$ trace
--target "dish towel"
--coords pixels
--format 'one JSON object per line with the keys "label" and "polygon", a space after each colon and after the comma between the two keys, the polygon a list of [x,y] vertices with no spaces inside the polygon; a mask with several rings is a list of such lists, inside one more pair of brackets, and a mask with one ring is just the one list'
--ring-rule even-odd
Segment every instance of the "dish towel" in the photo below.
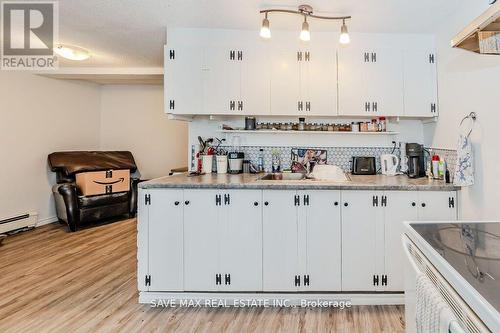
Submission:
{"label": "dish towel", "polygon": [[429,279],[425,275],[421,274],[417,277],[416,294],[416,325],[418,333],[447,333],[452,332],[454,333],[463,332],[457,322],[456,318],[435,287]]}
{"label": "dish towel", "polygon": [[460,134],[459,139],[457,151],[457,160],[455,170],[453,183],[457,186],[470,186],[474,184],[474,177],[473,158],[472,145],[468,135]]}

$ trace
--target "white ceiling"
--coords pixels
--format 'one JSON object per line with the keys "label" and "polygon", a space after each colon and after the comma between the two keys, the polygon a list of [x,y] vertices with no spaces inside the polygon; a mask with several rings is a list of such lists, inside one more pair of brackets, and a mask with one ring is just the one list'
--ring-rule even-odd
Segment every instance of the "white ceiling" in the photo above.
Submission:
{"label": "white ceiling", "polygon": [[[64,66],[121,67],[145,67],[162,66],[163,45],[165,40],[165,28],[188,27],[243,29],[259,30],[262,17],[258,12],[260,9],[274,7],[295,9],[302,1],[280,0],[257,1],[243,0],[59,0],[60,20],[60,42],[79,46],[89,49],[93,55],[92,59],[79,63],[64,61]],[[398,33],[432,33],[441,20],[446,19],[463,0],[309,0],[307,3],[313,6],[316,14],[353,15],[349,25],[350,31],[363,32]],[[271,14],[271,29],[300,29],[300,17],[295,17],[284,14]],[[339,30],[338,23],[326,21],[311,20],[311,31]]]}

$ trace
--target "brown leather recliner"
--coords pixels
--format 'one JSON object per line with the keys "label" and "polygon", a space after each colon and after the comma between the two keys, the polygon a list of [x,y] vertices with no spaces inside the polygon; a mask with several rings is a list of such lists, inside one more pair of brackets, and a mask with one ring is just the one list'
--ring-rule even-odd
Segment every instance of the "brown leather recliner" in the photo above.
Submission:
{"label": "brown leather recliner", "polygon": [[[137,185],[141,180],[132,176],[137,170],[134,158],[131,152],[125,151],[73,151],[69,152],[54,152],[47,157],[52,171],[56,173],[57,184],[53,186],[57,214],[59,221],[67,223],[70,231],[74,232],[84,224],[123,218],[134,217],[137,210]],[[82,196],[75,183],[75,174],[82,172],[110,170],[127,169],[131,172],[130,191],[90,196]]]}

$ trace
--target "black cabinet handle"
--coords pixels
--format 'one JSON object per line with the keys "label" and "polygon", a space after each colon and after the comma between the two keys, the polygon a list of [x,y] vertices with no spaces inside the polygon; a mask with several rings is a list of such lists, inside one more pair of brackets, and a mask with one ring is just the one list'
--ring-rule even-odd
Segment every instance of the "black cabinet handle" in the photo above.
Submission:
{"label": "black cabinet handle", "polygon": [[424,203],[421,204],[422,207],[426,207],[426,204]]}
{"label": "black cabinet handle", "polygon": [[337,206],[339,205],[339,202],[335,201],[337,202],[334,202],[334,205]]}
{"label": "black cabinet handle", "polygon": [[179,201],[175,201],[174,204],[176,206],[177,206],[181,203]]}
{"label": "black cabinet handle", "polygon": [[269,202],[265,201],[267,202],[264,202],[264,205],[267,206],[269,205]]}
{"label": "black cabinet handle", "polygon": [[258,206],[260,204],[257,202],[258,201],[254,202],[254,206]]}
{"label": "black cabinet handle", "polygon": [[414,207],[417,205],[415,204],[417,203],[413,202],[410,204]]}
{"label": "black cabinet handle", "polygon": [[344,206],[347,207],[348,205],[347,201],[346,203],[345,201]]}
{"label": "black cabinet handle", "polygon": [[190,201],[185,201],[185,203],[184,201],[185,205],[189,205]]}

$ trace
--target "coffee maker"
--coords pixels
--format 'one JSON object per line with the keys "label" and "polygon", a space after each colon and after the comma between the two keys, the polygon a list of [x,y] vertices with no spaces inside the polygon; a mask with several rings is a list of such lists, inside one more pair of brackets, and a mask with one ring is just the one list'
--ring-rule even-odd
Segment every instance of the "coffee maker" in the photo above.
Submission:
{"label": "coffee maker", "polygon": [[406,143],[406,152],[408,164],[408,174],[407,172],[409,178],[416,178],[425,177],[426,173],[425,168],[425,158],[424,153],[425,153],[423,145],[416,143]]}

